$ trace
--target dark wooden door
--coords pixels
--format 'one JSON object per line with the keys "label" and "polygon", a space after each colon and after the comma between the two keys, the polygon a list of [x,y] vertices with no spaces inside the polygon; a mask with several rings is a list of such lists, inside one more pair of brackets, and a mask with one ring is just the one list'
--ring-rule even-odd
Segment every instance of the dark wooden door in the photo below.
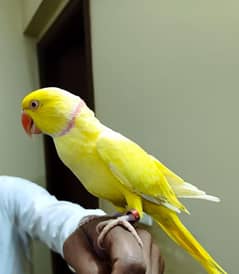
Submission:
{"label": "dark wooden door", "polygon": [[[68,90],[84,99],[91,108],[94,109],[93,86],[91,60],[90,33],[89,1],[79,0],[72,0],[38,44],[37,48],[39,65],[41,87],[56,86]],[[86,208],[96,208],[98,205],[98,200],[87,192],[72,173],[65,167],[58,157],[52,139],[46,136],[44,139],[45,157],[46,167],[47,187],[50,193],[54,194],[58,199],[72,201],[80,204]],[[65,262],[57,254],[53,253],[52,256],[54,273],[61,274],[71,273],[66,266]]]}

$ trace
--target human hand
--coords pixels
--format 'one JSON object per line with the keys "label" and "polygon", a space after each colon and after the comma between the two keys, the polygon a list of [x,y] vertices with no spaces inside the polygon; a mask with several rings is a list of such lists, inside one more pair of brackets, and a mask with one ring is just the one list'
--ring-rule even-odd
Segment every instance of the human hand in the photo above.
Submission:
{"label": "human hand", "polygon": [[113,227],[105,237],[103,243],[103,249],[99,248],[97,244],[97,239],[98,235],[96,231],[96,227],[98,223],[110,218],[112,217],[105,216],[94,218],[90,221],[80,226],[75,232],[71,234],[65,242],[63,247],[64,257],[68,264],[74,268],[77,274],[142,274],[160,274],[164,273],[164,261],[160,253],[158,246],[154,243],[150,233],[143,229],[139,228],[136,229],[138,234],[142,240],[143,244],[143,248],[141,248],[131,233],[119,226]]}

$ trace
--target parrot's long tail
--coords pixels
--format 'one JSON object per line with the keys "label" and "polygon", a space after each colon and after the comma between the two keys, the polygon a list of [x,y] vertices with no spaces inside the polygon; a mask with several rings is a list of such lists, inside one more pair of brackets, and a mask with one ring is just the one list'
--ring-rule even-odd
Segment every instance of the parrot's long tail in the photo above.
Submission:
{"label": "parrot's long tail", "polygon": [[155,221],[168,235],[171,238],[180,246],[184,248],[187,252],[202,264],[209,274],[228,274],[221,267],[207,252],[181,222],[176,213],[162,206],[158,206],[147,201],[144,201],[144,211],[148,214],[152,216]]}

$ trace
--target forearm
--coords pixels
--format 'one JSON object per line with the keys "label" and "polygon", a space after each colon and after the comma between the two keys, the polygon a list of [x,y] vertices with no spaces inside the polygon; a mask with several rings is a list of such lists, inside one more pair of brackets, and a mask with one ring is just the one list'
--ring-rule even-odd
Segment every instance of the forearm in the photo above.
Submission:
{"label": "forearm", "polygon": [[50,195],[46,190],[37,185],[23,179],[12,177],[1,177],[0,186],[0,206],[6,213],[12,222],[18,226],[20,231],[23,231],[32,237],[40,239],[52,249],[63,255],[63,244],[66,239],[76,228],[81,219],[86,216],[94,214],[99,215],[105,214],[99,210],[87,210],[75,204],[63,201],[62,202],[58,201],[55,197]]}

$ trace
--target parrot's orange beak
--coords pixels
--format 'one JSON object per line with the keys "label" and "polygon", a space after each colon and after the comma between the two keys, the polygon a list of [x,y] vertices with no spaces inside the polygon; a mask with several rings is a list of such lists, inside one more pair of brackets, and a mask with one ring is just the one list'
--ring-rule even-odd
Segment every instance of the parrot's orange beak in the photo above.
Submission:
{"label": "parrot's orange beak", "polygon": [[40,130],[35,126],[34,122],[30,116],[26,113],[23,111],[22,110],[21,119],[22,125],[26,133],[30,136],[33,134],[38,134],[42,133],[41,130]]}

